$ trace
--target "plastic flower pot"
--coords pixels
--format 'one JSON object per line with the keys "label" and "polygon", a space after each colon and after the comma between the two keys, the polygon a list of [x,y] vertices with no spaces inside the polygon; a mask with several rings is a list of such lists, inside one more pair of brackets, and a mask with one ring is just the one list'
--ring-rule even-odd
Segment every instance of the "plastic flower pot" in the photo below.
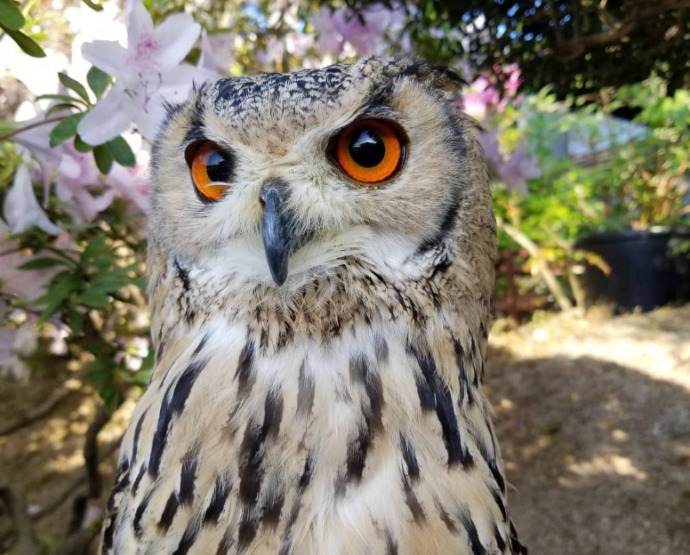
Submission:
{"label": "plastic flower pot", "polygon": [[690,241],[690,230],[677,230],[666,228],[653,228],[645,231],[631,230],[597,233],[580,239],[576,244],[577,248],[599,255],[611,269],[607,276],[601,269],[593,265],[587,265],[584,275],[584,286],[587,304],[611,304],[619,311],[629,311],[637,309],[648,311],[665,305],[690,301],[690,253],[674,253],[683,241]]}

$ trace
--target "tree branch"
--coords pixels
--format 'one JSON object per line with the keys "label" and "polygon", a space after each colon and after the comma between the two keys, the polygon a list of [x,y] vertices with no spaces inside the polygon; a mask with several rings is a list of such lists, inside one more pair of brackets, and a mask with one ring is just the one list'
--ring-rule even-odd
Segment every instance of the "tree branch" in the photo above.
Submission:
{"label": "tree branch", "polygon": [[27,508],[25,496],[23,490],[18,486],[5,483],[0,483],[0,499],[7,509],[16,531],[17,535],[17,552],[23,555],[41,555],[41,549],[35,534],[32,522],[27,512]]}

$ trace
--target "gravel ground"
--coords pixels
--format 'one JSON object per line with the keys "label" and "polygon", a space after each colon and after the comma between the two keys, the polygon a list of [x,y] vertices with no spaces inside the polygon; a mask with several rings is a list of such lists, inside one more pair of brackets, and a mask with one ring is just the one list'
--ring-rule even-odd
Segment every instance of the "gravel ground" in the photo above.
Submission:
{"label": "gravel ground", "polygon": [[[610,318],[592,313],[585,319],[570,313],[547,317],[512,332],[493,332],[485,387],[495,407],[497,427],[512,488],[510,495],[512,513],[522,540],[534,555],[643,555],[690,554],[690,306],[677,309],[663,309],[650,314]],[[95,395],[72,377],[74,390],[49,416],[0,439],[0,477],[23,488],[34,511],[64,497],[64,502],[34,522],[42,538],[58,538],[68,526],[71,502],[83,481],[81,448],[85,431],[96,410]],[[27,386],[0,380],[0,424],[37,405],[70,377],[68,369],[52,368],[37,372]],[[102,471],[105,479],[101,504],[111,484],[116,444],[134,404],[130,401],[116,413],[115,421],[101,432]],[[0,545],[8,521],[0,514]]]}

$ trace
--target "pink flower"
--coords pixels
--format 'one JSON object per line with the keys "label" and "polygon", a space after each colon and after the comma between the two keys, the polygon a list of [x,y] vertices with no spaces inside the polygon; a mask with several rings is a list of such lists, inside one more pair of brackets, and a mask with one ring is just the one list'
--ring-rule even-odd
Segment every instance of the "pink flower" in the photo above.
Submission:
{"label": "pink flower", "polygon": [[498,129],[492,129],[480,134],[479,140],[490,168],[495,179],[503,183],[508,191],[517,191],[523,194],[528,193],[527,179],[539,177],[541,173],[538,167],[536,158],[527,154],[525,143],[521,143],[506,161],[501,152],[498,137]]}
{"label": "pink flower", "polygon": [[210,73],[219,72],[227,74],[230,67],[232,42],[234,38],[234,34],[227,32],[210,35],[204,30],[202,31],[201,52],[197,66],[197,68],[206,70]]}
{"label": "pink flower", "polygon": [[80,153],[70,145],[63,148],[63,155],[58,168],[58,173],[56,181],[56,195],[65,205],[77,221],[82,220],[91,221],[102,211],[110,205],[114,197],[114,191],[107,190],[98,196],[91,192],[92,188],[101,186],[101,178],[91,153]]}
{"label": "pink flower", "polygon": [[140,132],[149,140],[154,140],[159,125],[165,116],[164,101],[178,103],[186,99],[194,83],[200,83],[217,75],[204,68],[181,63],[198,38],[201,28],[189,15],[181,13],[168,17],[158,28],[154,28],[151,17],[140,0],[129,0],[126,11],[127,17],[128,45],[126,49],[115,41],[97,40],[83,45],[82,54],[91,63],[115,78],[116,83],[96,105],[79,123],[78,131],[83,140],[90,144],[98,145],[116,137],[128,129],[131,123],[135,122]]}
{"label": "pink flower", "polygon": [[509,158],[498,167],[498,173],[500,180],[504,182],[508,190],[513,190],[525,194],[528,192],[527,179],[535,178],[540,176],[542,172],[538,169],[536,158],[527,154],[524,141],[518,147],[510,156]]}
{"label": "pink flower", "polygon": [[321,52],[339,55],[343,50],[345,44],[349,44],[362,56],[384,53],[388,46],[389,39],[399,40],[404,50],[410,50],[410,38],[404,31],[406,17],[405,8],[401,4],[397,9],[391,10],[381,3],[377,3],[367,7],[358,14],[348,9],[339,9],[332,12],[327,7],[322,7],[319,11],[310,21],[319,36],[317,47]]}
{"label": "pink flower", "polygon": [[5,197],[3,208],[3,217],[12,233],[18,234],[27,231],[33,227],[37,227],[49,234],[58,235],[62,230],[50,221],[36,199],[29,170],[26,165],[20,164],[16,171],[12,185]]}

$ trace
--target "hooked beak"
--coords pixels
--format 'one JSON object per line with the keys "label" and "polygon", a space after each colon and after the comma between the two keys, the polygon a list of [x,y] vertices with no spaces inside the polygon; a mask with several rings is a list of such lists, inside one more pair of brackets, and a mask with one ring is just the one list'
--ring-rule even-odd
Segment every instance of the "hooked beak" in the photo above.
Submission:
{"label": "hooked beak", "polygon": [[288,265],[291,248],[289,219],[287,214],[285,205],[287,192],[285,182],[279,179],[269,181],[264,185],[260,197],[264,206],[261,232],[267,261],[274,282],[279,286],[285,282],[288,274]]}

